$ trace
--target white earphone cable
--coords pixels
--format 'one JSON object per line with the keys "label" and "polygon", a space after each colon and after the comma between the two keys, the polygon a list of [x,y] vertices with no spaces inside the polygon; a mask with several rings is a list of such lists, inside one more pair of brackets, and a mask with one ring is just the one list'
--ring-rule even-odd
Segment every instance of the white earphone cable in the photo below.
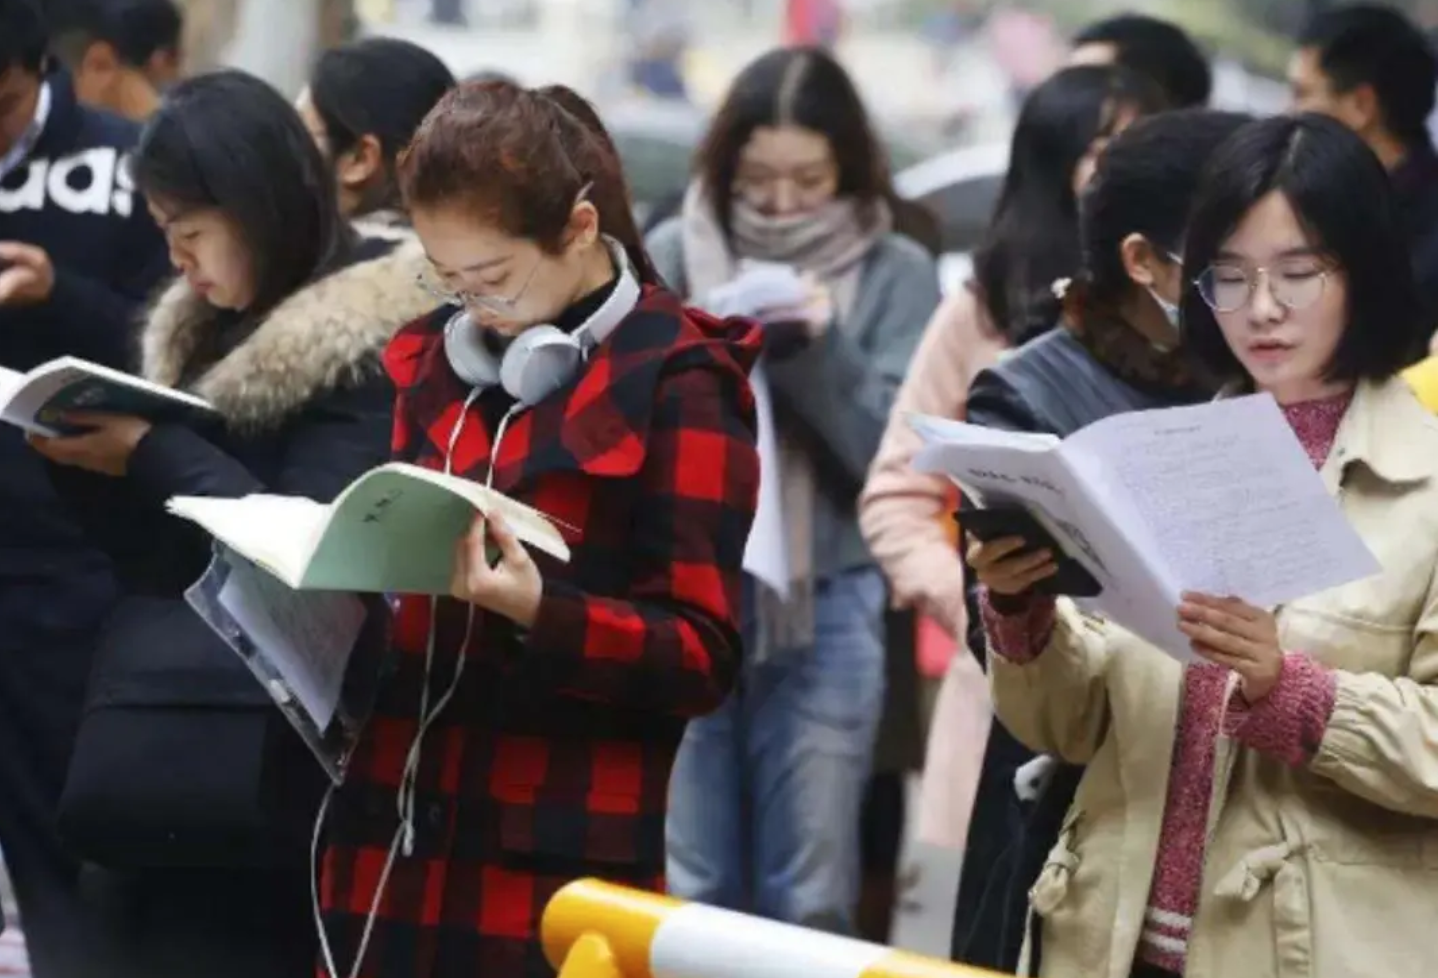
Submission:
{"label": "white earphone cable", "polygon": [[[349,978],[359,978],[396,859],[402,854],[407,858],[412,857],[415,839],[414,821],[418,790],[418,777],[425,734],[455,695],[462,679],[476,619],[475,606],[467,606],[466,626],[451,679],[443,694],[430,706],[430,685],[437,639],[439,597],[430,597],[430,619],[426,642],[424,675],[417,729],[406,758],[397,793],[398,824],[386,855],[356,951]],[[336,789],[332,783],[326,790],[316,818],[311,847],[311,891],[313,912],[325,965],[330,978],[340,978],[323,918],[320,888],[320,850],[324,824]],[[452,474],[453,456],[467,416],[482,389],[474,388],[467,396],[448,440],[444,462],[445,475]],[[516,403],[503,415],[492,444],[485,486],[492,489],[500,445],[512,419],[524,409],[523,403]]]}

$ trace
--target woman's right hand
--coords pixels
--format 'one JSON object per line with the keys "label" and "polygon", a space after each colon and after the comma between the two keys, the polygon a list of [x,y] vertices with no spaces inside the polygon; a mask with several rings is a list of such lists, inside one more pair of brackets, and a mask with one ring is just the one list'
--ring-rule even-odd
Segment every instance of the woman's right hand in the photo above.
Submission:
{"label": "woman's right hand", "polygon": [[1049,549],[1024,553],[1025,541],[1018,537],[1009,537],[987,542],[970,537],[965,558],[979,581],[990,593],[1012,598],[1026,596],[1036,584],[1055,575],[1057,566]]}

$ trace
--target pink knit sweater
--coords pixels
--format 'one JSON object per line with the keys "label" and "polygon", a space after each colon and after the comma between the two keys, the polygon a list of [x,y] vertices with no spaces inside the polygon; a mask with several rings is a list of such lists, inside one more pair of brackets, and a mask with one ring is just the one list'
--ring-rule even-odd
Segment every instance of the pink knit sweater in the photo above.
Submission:
{"label": "pink knit sweater", "polygon": [[[1220,734],[1236,739],[1242,745],[1296,767],[1307,763],[1323,737],[1334,703],[1337,682],[1331,671],[1299,652],[1286,654],[1280,680],[1269,695],[1250,706],[1237,691],[1225,702],[1227,670],[1212,664],[1189,665],[1185,670],[1174,753],[1161,832],[1161,838],[1139,952],[1140,959],[1159,968],[1181,974],[1184,969],[1187,941],[1198,901],[1203,869],[1207,814],[1214,781],[1215,747]],[[1050,599],[1033,598],[1025,609],[1013,614],[999,613],[985,597],[982,602],[985,630],[992,650],[1012,662],[1029,662],[1044,650],[1053,627],[1054,605]],[[1316,467],[1323,465],[1351,396],[1345,395],[1284,407],[1285,414]]]}

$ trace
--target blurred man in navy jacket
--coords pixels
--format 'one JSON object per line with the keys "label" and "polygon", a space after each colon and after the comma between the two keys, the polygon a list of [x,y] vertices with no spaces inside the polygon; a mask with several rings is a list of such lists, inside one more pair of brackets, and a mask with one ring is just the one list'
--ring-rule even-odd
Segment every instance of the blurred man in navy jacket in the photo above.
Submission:
{"label": "blurred man in navy jacket", "polygon": [[[122,368],[132,367],[133,318],[167,270],[167,248],[128,178],[124,157],[139,133],[134,124],[77,104],[68,75],[48,68],[46,31],[35,0],[0,0],[0,366],[22,371],[67,354]],[[55,811],[83,701],[95,628],[110,606],[114,587],[107,561],[88,546],[55,497],[38,455],[27,447],[19,431],[0,424],[0,843],[19,901],[37,978],[71,978],[84,972],[69,956],[89,942],[82,931],[76,893],[79,870],[54,833]]]}

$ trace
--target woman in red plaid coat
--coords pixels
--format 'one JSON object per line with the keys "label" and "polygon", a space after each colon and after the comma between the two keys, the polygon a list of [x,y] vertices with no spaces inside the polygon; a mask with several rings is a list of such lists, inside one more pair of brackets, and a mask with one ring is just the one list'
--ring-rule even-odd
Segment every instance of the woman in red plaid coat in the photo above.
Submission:
{"label": "woman in red plaid coat", "polygon": [[[566,882],[589,875],[656,890],[662,886],[664,822],[669,771],[687,719],[720,706],[736,675],[741,650],[737,620],[742,555],[757,499],[758,467],[748,370],[758,353],[758,337],[748,324],[722,323],[685,308],[656,282],[638,236],[614,149],[587,105],[567,90],[530,91],[491,81],[454,90],[431,112],[401,163],[400,180],[446,307],[401,331],[385,357],[398,391],[394,441],[396,458],[472,478],[537,507],[563,526],[572,554],[567,564],[525,549],[501,521],[479,522],[457,545],[452,599],[401,598],[394,628],[394,671],[327,819],[320,897],[336,978],[514,978],[552,974],[536,941],[545,902]],[[439,707],[416,751],[421,718]],[[498,564],[485,561],[486,544],[500,552]]]}

